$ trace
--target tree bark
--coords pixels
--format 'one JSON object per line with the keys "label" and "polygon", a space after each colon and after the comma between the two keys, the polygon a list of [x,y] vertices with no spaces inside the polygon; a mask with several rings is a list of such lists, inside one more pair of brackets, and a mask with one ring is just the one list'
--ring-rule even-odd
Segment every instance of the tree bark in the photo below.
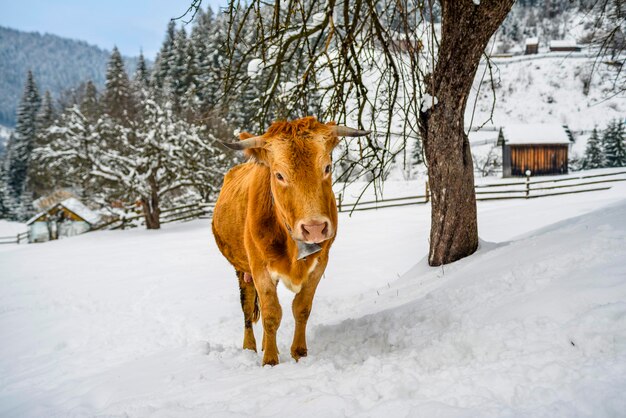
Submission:
{"label": "tree bark", "polygon": [[148,229],[160,229],[160,213],[158,189],[155,179],[150,177],[149,181],[151,189],[151,193],[150,197],[143,197],[141,200],[142,207],[144,215],[147,230]]}
{"label": "tree bark", "polygon": [[474,253],[478,246],[477,218],[472,158],[468,138],[464,131],[464,114],[468,98],[480,60],[490,38],[502,22],[511,8],[515,0],[482,0],[478,6],[469,0],[440,0],[442,11],[442,30],[437,63],[434,71],[426,81],[426,91],[437,99],[437,104],[420,114],[420,127],[429,174],[429,184],[432,194],[432,203],[429,264],[435,266],[449,263]]}

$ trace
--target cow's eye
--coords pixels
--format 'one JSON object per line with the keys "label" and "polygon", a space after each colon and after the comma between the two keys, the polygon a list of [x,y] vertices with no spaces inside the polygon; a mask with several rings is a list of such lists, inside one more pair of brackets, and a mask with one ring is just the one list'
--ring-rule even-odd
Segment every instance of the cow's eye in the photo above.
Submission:
{"label": "cow's eye", "polygon": [[331,173],[331,166],[330,164],[326,166],[324,172],[325,170],[326,175],[327,174]]}
{"label": "cow's eye", "polygon": [[284,177],[279,173],[277,172],[275,175],[277,179],[277,180],[282,181],[284,181]]}

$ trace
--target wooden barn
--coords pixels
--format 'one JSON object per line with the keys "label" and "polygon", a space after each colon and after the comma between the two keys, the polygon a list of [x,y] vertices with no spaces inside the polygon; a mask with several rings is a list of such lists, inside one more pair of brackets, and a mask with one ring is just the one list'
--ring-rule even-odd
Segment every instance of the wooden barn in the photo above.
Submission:
{"label": "wooden barn", "polygon": [[531,38],[527,38],[525,42],[525,55],[538,54],[539,42],[537,37],[533,37]]}
{"label": "wooden barn", "polygon": [[71,197],[41,212],[34,216],[26,223],[29,229],[29,242],[43,242],[56,239],[78,235],[88,231],[100,221],[100,215],[92,211],[76,198]]}
{"label": "wooden barn", "polygon": [[525,176],[526,171],[530,170],[532,176],[545,175],[566,174],[568,170],[568,152],[571,141],[571,136],[566,126],[550,124],[538,124],[516,125],[504,125],[499,132],[498,143],[502,148],[503,177]]}

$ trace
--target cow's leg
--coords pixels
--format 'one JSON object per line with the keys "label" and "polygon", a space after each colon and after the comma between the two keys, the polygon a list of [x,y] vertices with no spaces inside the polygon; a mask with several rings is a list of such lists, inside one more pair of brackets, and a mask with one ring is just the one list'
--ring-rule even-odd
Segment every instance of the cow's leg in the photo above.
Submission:
{"label": "cow's leg", "polygon": [[237,271],[237,275],[239,283],[241,304],[244,316],[244,333],[243,348],[253,350],[256,352],[256,342],[253,331],[252,324],[258,321],[259,317],[259,310],[257,293],[251,279],[246,280],[249,276],[246,277],[245,273]]}
{"label": "cow's leg", "polygon": [[294,336],[291,348],[291,355],[296,361],[303,357],[307,357],[306,329],[307,323],[312,307],[313,300],[316,289],[321,277],[321,274],[312,274],[308,279],[300,291],[293,300],[292,309],[295,321],[295,329]]}
{"label": "cow's leg", "polygon": [[278,300],[276,288],[277,282],[273,281],[264,269],[253,271],[253,279],[259,298],[261,310],[261,316],[264,330],[263,341],[263,348],[264,352],[263,359],[263,365],[275,365],[279,363],[278,352],[276,341],[276,334],[282,318],[282,310]]}

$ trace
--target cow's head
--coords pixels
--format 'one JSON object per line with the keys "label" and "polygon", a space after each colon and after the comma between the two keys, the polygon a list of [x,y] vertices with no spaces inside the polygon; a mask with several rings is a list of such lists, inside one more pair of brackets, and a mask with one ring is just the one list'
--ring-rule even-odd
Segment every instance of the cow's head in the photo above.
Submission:
{"label": "cow's head", "polygon": [[335,233],[337,221],[335,198],[332,189],[332,151],[339,142],[338,136],[363,136],[371,132],[339,126],[333,123],[327,124],[320,123],[312,116],[289,122],[274,122],[264,135],[254,136],[247,133],[240,134],[241,141],[233,143],[224,143],[230,148],[245,151],[250,156],[269,167],[271,192],[279,216],[295,240],[307,243],[319,243],[333,237]]}

